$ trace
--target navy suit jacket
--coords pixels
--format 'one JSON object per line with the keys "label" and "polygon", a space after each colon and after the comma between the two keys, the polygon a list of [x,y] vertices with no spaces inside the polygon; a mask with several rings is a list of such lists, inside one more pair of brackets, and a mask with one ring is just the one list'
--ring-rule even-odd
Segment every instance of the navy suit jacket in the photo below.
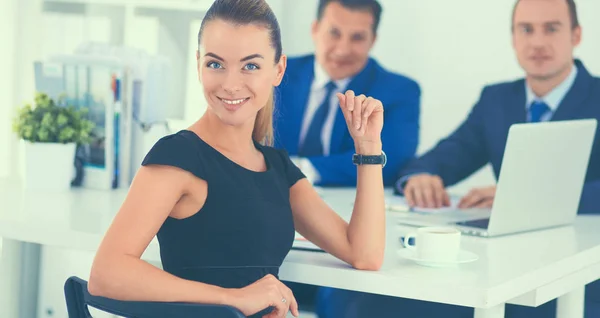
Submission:
{"label": "navy suit jacket", "polygon": [[[509,128],[513,123],[526,123],[526,101],[525,80],[520,80],[488,86],[483,89],[479,100],[470,113],[467,119],[448,137],[442,140],[431,150],[419,158],[412,161],[400,172],[400,178],[417,173],[426,172],[440,176],[446,186],[450,186],[464,179],[489,162],[492,166],[497,180],[499,175],[504,151],[507,140]],[[591,118],[595,118],[600,122],[600,78],[593,77],[579,60],[575,61],[578,72],[575,82],[552,116],[551,121]],[[600,213],[600,135],[597,130],[588,167],[578,213]],[[569,167],[556,167],[562,169],[569,169]]]}
{"label": "navy suit jacket", "polygon": [[[347,89],[352,90],[358,95],[363,94],[380,100],[384,108],[384,125],[381,136],[383,145],[388,161],[383,171],[384,185],[393,185],[399,169],[414,157],[418,143],[420,102],[420,87],[416,82],[406,77],[386,71],[375,60],[370,58],[364,69],[349,82]],[[315,55],[308,55],[289,59],[284,77],[281,84],[276,91],[276,108],[274,116],[275,147],[286,149],[292,157],[297,155],[301,128],[314,76]],[[349,133],[341,109],[338,108],[332,132],[329,156],[308,157],[320,176],[319,186],[356,186],[357,170],[352,163],[352,156],[355,152],[353,140]]]}

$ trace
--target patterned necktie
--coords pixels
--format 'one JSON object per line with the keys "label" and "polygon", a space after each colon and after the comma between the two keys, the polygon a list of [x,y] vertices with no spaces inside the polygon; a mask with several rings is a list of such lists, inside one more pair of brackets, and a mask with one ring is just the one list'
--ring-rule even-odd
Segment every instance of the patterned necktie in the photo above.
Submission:
{"label": "patterned necktie", "polygon": [[299,155],[303,157],[316,156],[323,156],[322,130],[326,120],[330,112],[330,105],[331,95],[337,86],[332,82],[330,82],[325,86],[326,90],[326,94],[321,104],[316,111],[313,117],[303,142],[299,150]]}

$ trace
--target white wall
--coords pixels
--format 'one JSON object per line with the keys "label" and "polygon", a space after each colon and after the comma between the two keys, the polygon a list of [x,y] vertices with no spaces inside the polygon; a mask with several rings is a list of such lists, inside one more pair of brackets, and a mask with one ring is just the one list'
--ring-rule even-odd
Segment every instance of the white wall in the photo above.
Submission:
{"label": "white wall", "polygon": [[[42,52],[42,32],[40,32],[40,15],[42,4],[42,0],[4,0],[4,5],[10,2],[14,13],[12,24],[8,29],[12,33],[13,41],[7,44],[13,47],[12,71],[11,84],[7,86],[11,91],[7,94],[5,107],[10,109],[9,118],[13,118],[15,109],[33,100],[34,94],[33,61],[41,56]],[[8,138],[8,149],[4,148],[0,148],[0,152],[6,151],[9,158],[8,174],[13,177],[18,175],[19,166],[18,159],[18,145],[16,136],[11,132]],[[4,122],[2,129],[10,129],[10,121]]]}
{"label": "white wall", "polygon": [[0,41],[2,41],[2,50],[0,50],[0,72],[5,75],[0,78],[0,177],[7,176],[9,171],[9,166],[11,159],[9,152],[11,141],[11,119],[13,103],[13,80],[15,57],[14,43],[15,41],[15,23],[16,1],[8,0],[0,1]]}
{"label": "white wall", "polygon": [[[510,24],[514,0],[491,1],[471,0],[451,1],[437,0],[402,1],[396,0],[380,0],[384,9],[377,42],[372,53],[387,68],[407,75],[418,81],[422,89],[421,141],[418,152],[423,152],[435,145],[439,139],[452,132],[465,117],[478,98],[482,87],[487,84],[522,77],[523,73],[519,67],[511,47]],[[310,25],[316,14],[317,0],[306,1],[291,1],[287,3],[283,26],[284,48],[288,55],[307,53],[314,49],[310,36]],[[600,0],[578,0],[579,14],[584,34],[583,44],[576,52],[591,72],[600,75],[600,20],[596,18],[600,9]],[[459,187],[461,191],[475,184],[493,183],[492,170],[486,167],[482,172]]]}

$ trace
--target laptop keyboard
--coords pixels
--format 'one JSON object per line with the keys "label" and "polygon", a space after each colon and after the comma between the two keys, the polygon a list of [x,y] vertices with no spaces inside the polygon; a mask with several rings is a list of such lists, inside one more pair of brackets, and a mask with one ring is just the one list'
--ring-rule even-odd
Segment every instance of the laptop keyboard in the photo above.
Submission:
{"label": "laptop keyboard", "polygon": [[458,225],[466,226],[484,229],[487,229],[489,225],[489,218],[485,218],[487,219],[480,219],[467,221],[459,222],[455,223]]}

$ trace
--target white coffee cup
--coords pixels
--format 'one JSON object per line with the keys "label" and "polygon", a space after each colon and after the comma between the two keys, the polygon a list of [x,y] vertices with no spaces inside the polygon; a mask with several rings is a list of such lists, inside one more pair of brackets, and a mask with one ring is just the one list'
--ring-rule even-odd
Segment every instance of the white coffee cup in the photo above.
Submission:
{"label": "white coffee cup", "polygon": [[[423,227],[418,229],[416,233],[412,233],[406,236],[403,241],[403,245],[407,248],[416,251],[418,258],[423,260],[443,262],[451,262],[456,260],[460,249],[461,233],[459,230],[451,227]],[[409,245],[409,238],[415,238],[416,240],[415,245]]]}

